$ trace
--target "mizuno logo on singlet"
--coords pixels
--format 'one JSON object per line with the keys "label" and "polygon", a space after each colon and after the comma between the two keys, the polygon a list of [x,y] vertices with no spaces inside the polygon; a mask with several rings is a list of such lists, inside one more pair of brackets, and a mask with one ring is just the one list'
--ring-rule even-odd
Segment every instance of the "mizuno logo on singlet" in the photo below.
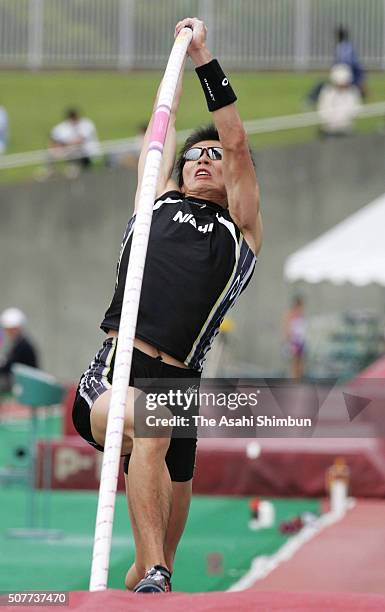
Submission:
{"label": "mizuno logo on singlet", "polygon": [[178,211],[174,217],[173,216],[173,221],[181,223],[188,223],[192,225],[196,229],[201,232],[205,233],[213,231],[214,224],[212,223],[207,224],[203,225],[197,225],[196,221],[193,214],[189,213],[185,214],[181,211]]}

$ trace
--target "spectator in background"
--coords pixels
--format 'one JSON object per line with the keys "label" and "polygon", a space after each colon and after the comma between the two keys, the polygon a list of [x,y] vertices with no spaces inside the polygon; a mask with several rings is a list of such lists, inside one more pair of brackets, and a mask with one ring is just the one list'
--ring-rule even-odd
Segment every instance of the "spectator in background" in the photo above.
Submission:
{"label": "spectator in background", "polygon": [[90,119],[83,117],[77,109],[71,108],[66,111],[64,121],[54,126],[50,132],[49,160],[50,168],[39,178],[47,178],[52,172],[52,163],[65,160],[72,162],[68,167],[67,173],[69,177],[73,178],[79,175],[81,169],[88,169],[92,164],[96,156],[99,154],[100,146],[95,125]]}
{"label": "spectator in background", "polygon": [[289,360],[289,376],[297,381],[302,379],[304,372],[306,340],[306,320],[304,312],[304,299],[299,294],[293,298],[292,304],[286,315],[284,323],[284,328],[287,353]]}
{"label": "spectator in background", "polygon": [[365,72],[359,60],[353,45],[350,39],[348,30],[344,26],[339,26],[336,30],[335,64],[344,64],[350,67],[352,76],[352,83],[359,91],[363,100],[366,98],[367,94],[366,85]]}
{"label": "spectator in background", "polygon": [[[343,64],[347,65],[351,71],[351,84],[355,86],[358,90],[363,101],[367,96],[365,72],[359,60],[353,45],[350,39],[348,30],[344,27],[340,25],[335,29],[335,43],[336,41],[334,56],[333,66]],[[317,104],[321,92],[326,83],[325,81],[320,81],[310,90],[305,99],[305,104],[309,106],[313,106]]]}
{"label": "spectator in background", "polygon": [[9,308],[4,310],[0,317],[0,324],[4,332],[7,347],[5,356],[0,364],[0,391],[5,392],[11,391],[12,385],[11,368],[14,363],[19,363],[34,367],[38,367],[38,358],[36,349],[25,334],[26,316],[19,308]]}
{"label": "spectator in background", "polygon": [[4,106],[0,106],[0,154],[5,153],[8,142],[9,134],[9,128],[8,115],[6,110]]}
{"label": "spectator in background", "polygon": [[361,106],[359,91],[356,86],[352,84],[352,73],[350,67],[345,64],[337,64],[332,69],[330,73],[330,83],[324,86],[320,93],[317,108],[320,120],[320,136],[327,137],[345,136],[352,133],[354,126],[354,122]]}

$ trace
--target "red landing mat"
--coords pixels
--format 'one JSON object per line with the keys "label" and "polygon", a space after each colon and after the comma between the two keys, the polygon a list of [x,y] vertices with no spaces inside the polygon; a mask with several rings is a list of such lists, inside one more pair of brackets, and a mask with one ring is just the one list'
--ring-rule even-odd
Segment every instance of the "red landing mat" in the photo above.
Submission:
{"label": "red landing mat", "polygon": [[[79,610],[86,612],[145,612],[222,612],[246,611],[271,612],[286,611],[307,612],[312,611],[327,612],[382,612],[385,608],[385,597],[380,595],[340,593],[287,593],[261,592],[257,593],[250,590],[236,593],[224,593],[218,592],[195,594],[194,595],[178,593],[155,595],[137,595],[116,590],[109,590],[95,593],[83,592],[71,592],[69,606],[62,609]],[[57,606],[46,606],[43,610],[53,611],[61,608]],[[36,610],[36,607],[23,607],[23,610]],[[2,609],[11,611],[15,608],[6,606]]]}
{"label": "red landing mat", "polygon": [[[286,593],[290,591],[343,592],[358,593],[367,592],[385,595],[385,554],[385,531],[384,527],[385,501],[375,500],[358,500],[355,507],[340,521],[324,530],[302,547],[291,559],[282,563],[264,578],[257,581],[251,588],[263,592],[270,591]],[[347,605],[346,610],[351,609]]]}

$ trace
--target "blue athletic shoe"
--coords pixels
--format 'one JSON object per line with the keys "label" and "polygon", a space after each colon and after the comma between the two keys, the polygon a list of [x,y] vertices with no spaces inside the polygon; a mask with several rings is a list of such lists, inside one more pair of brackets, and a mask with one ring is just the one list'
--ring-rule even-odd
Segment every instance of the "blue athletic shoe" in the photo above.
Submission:
{"label": "blue athletic shoe", "polygon": [[171,574],[164,566],[156,565],[147,572],[145,576],[135,587],[133,591],[137,593],[154,593],[171,592]]}

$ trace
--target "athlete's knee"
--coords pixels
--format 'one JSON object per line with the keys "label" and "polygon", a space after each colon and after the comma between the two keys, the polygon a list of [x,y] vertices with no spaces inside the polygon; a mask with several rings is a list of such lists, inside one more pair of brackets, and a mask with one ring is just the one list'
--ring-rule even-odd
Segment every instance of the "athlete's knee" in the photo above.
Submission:
{"label": "athlete's knee", "polygon": [[154,456],[158,457],[161,456],[165,457],[170,443],[170,437],[162,437],[140,438],[133,438],[133,452],[134,452],[148,456]]}
{"label": "athlete's knee", "polygon": [[132,441],[134,437],[134,428],[131,422],[125,420],[123,428],[123,445],[124,443],[127,447],[128,446],[132,445]]}
{"label": "athlete's knee", "polygon": [[[124,461],[126,461],[126,457],[129,456],[132,451],[133,445],[133,438],[125,433],[124,431],[123,436],[122,445],[122,449],[121,454],[126,456]],[[125,473],[129,473],[126,471],[125,469]],[[128,463],[127,466],[128,468]]]}

